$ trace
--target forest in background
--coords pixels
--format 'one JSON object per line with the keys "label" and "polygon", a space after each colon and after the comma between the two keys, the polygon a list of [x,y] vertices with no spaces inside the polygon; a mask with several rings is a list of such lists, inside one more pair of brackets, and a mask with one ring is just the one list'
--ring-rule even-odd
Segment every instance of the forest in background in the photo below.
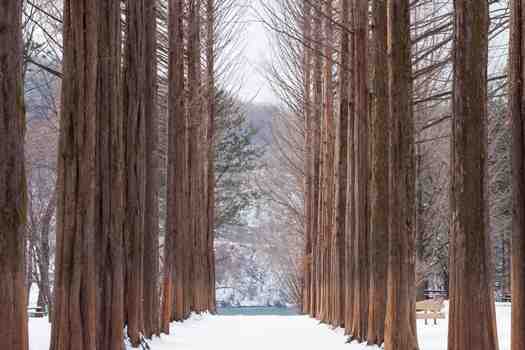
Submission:
{"label": "forest in background", "polygon": [[[466,0],[375,1],[325,0],[318,2],[287,0],[260,2],[251,9],[272,35],[273,58],[264,71],[281,103],[275,106],[258,106],[239,100],[230,80],[239,46],[237,31],[243,31],[242,13],[246,6],[233,0],[221,1],[180,0],[137,3],[87,2],[85,7],[66,0],[64,10],[51,1],[25,1],[22,9],[24,94],[27,106],[26,160],[27,190],[27,235],[22,248],[28,264],[24,274],[25,291],[35,282],[39,288],[38,304],[51,310],[54,345],[64,341],[120,342],[123,320],[131,345],[141,344],[142,336],[169,330],[169,321],[187,319],[191,312],[215,311],[216,295],[226,304],[300,304],[304,312],[335,326],[343,326],[351,339],[416,349],[414,302],[436,294],[451,298],[449,348],[459,348],[469,342],[491,350],[496,338],[493,301],[514,299],[514,325],[520,325],[522,184],[522,118],[523,4],[518,1],[488,1],[475,4]],[[6,162],[11,167],[10,185],[26,188],[21,162]],[[481,340],[467,331],[474,320],[489,334]],[[80,317],[87,334],[68,334],[69,324],[77,324]],[[26,215],[25,209],[6,216],[10,225]],[[67,309],[76,294],[80,302],[70,306],[86,312],[74,314]],[[12,203],[26,203],[24,190],[12,199]],[[5,134],[14,145],[18,134]],[[107,11],[111,16],[97,18],[98,11]],[[98,49],[92,56],[85,47]]]}
{"label": "forest in background", "polygon": [[[235,91],[221,90],[217,93],[217,120],[215,164],[217,182],[216,197],[217,216],[215,225],[217,257],[217,285],[220,300],[226,304],[288,304],[297,302],[297,285],[293,293],[283,286],[289,284],[286,267],[290,261],[286,258],[288,245],[299,245],[297,241],[287,242],[282,233],[275,233],[276,223],[270,221],[273,202],[270,192],[279,188],[277,183],[263,189],[260,179],[271,166],[266,166],[271,160],[269,149],[275,154],[276,146],[272,147],[272,115],[276,107],[244,102],[235,97]],[[27,16],[24,26],[26,64],[25,68],[27,120],[26,148],[30,213],[30,223],[28,235],[28,286],[34,282],[39,288],[38,305],[49,307],[54,271],[56,192],[55,192],[59,105],[61,48],[58,38],[61,34],[61,8],[49,1],[25,2],[24,12]],[[161,184],[159,208],[162,218],[165,212],[165,200],[167,141],[167,110],[165,77],[159,84],[160,118],[160,142],[157,151],[161,160]],[[242,8],[237,3],[229,16],[241,16]],[[165,29],[161,24],[158,36],[161,43],[165,41]],[[161,238],[159,250],[163,248],[164,223],[160,220]],[[161,44],[158,53],[161,64],[166,48]],[[283,246],[281,251],[272,250],[271,246]],[[240,65],[233,59],[228,65]],[[229,46],[241,45],[233,41]]]}
{"label": "forest in background", "polygon": [[[242,247],[245,240],[254,241],[253,232],[261,228],[246,227],[248,223],[238,226],[243,207],[247,205],[262,206],[252,201],[266,191],[267,209],[273,208],[279,211],[286,223],[265,223],[274,227],[263,231],[275,233],[274,239],[283,240],[285,236],[294,237],[288,244],[301,244],[302,232],[276,233],[274,228],[301,227],[298,223],[303,221],[301,203],[297,200],[303,191],[299,179],[303,165],[303,141],[304,127],[301,123],[300,97],[294,89],[302,78],[299,74],[301,45],[295,36],[300,30],[298,20],[294,29],[284,25],[284,18],[298,16],[294,3],[276,2],[272,6],[266,5],[258,15],[264,18],[270,30],[277,29],[278,34],[273,35],[276,59],[267,69],[267,77],[283,100],[282,111],[255,112],[255,119],[267,120],[254,128],[267,135],[255,138],[262,149],[272,142],[271,155],[246,166],[231,171],[252,171],[256,167],[265,174],[286,171],[290,176],[285,179],[263,180],[266,190],[260,190],[260,184],[253,182],[246,186],[240,203],[235,203],[239,198],[236,191],[219,200],[230,201],[222,205],[226,216],[230,215],[236,223],[227,223],[220,219],[218,225],[229,226],[230,235],[244,238],[232,240],[240,245],[238,254],[229,254],[232,248],[228,240],[221,246],[228,258],[218,260],[227,264],[223,271],[231,271],[233,265],[248,266],[243,259],[249,259],[262,270],[245,271],[227,277],[217,286],[222,289],[231,288],[234,277],[246,276],[259,286],[269,272],[261,268],[268,265],[254,261],[265,261],[259,249]],[[420,55],[418,89],[415,117],[417,136],[418,188],[418,209],[421,225],[418,238],[420,260],[419,271],[426,289],[446,290],[448,281],[448,153],[448,132],[450,128],[449,99],[450,80],[436,77],[450,76],[450,55],[451,15],[444,1],[441,6],[434,1],[419,2],[415,10],[420,18],[413,30],[420,38],[414,55]],[[28,165],[30,196],[32,230],[30,251],[35,252],[28,257],[32,262],[28,275],[34,274],[33,281],[47,281],[49,276],[40,277],[40,271],[53,267],[42,255],[52,257],[53,243],[47,244],[38,241],[53,238],[54,191],[58,102],[60,47],[57,39],[60,35],[60,9],[53,3],[43,1],[26,3],[24,12],[27,16],[24,26],[26,67],[26,95],[28,114]],[[510,131],[508,127],[505,99],[504,63],[508,25],[508,9],[500,4],[494,4],[492,12],[491,45],[491,94],[489,100],[489,132],[491,227],[495,245],[496,291],[502,298],[510,292],[510,241],[511,219],[510,162]],[[242,103],[230,97],[218,97],[224,100],[225,111],[232,119],[227,126],[234,130],[224,137],[238,137],[245,140],[224,140],[229,142],[246,142],[255,135],[243,125],[247,113]],[[290,287],[299,283],[300,277],[297,271],[284,279]],[[296,194],[284,197],[279,194],[278,180]],[[217,158],[232,151],[232,145],[225,142],[217,151]],[[283,298],[273,294],[269,297],[283,303],[293,302],[295,298]],[[235,303],[246,298],[245,294],[256,295],[258,287],[249,292],[241,292]],[[227,159],[250,157],[250,151],[246,150]],[[269,158],[275,158],[273,165],[277,170],[264,167],[263,163],[273,162]],[[160,146],[159,153],[165,154],[167,148]],[[235,184],[229,184],[234,191],[241,188]],[[277,290],[280,284],[272,284],[269,288]],[[242,289],[247,290],[250,283],[244,283]],[[288,50],[279,50],[279,45],[286,46]],[[165,37],[164,30],[160,30],[159,37]],[[301,264],[296,256],[294,266]],[[269,110],[263,106],[258,110]],[[295,66],[288,65],[295,60]],[[167,90],[161,86],[160,92]]]}
{"label": "forest in background", "polygon": [[[417,278],[420,292],[426,289],[446,294],[449,283],[449,261],[448,246],[450,202],[449,198],[451,109],[453,62],[453,5],[451,1],[421,0],[410,4],[411,21],[410,34],[412,39],[411,52],[413,75],[413,116],[415,132],[415,153],[417,188],[416,202],[417,220]],[[311,66],[315,57],[320,55],[323,72],[323,83],[326,84],[325,68],[331,65],[331,100],[335,121],[339,118],[341,71],[341,39],[350,24],[344,22],[340,1],[323,1],[316,5],[308,1],[278,0],[263,4],[258,14],[272,33],[274,60],[267,71],[267,76],[280,100],[283,112],[274,116],[274,123],[280,125],[275,143],[280,145],[282,165],[297,179],[297,195],[304,195],[304,183],[306,127],[305,120],[306,107],[314,110],[315,102],[305,99],[305,83],[310,82],[309,93],[313,95],[313,71],[309,74],[305,69],[305,57],[309,57]],[[510,245],[512,229],[511,144],[511,123],[508,110],[508,49],[510,10],[509,1],[490,1],[489,55],[488,70],[488,201],[495,273],[494,284],[497,300],[503,300],[510,295]],[[318,15],[325,19],[317,24],[316,34],[305,32],[304,6],[310,6],[312,10],[310,21],[315,21]],[[373,81],[374,65],[369,61],[368,93],[372,102],[376,93]],[[370,17],[369,54],[372,58],[375,51],[373,38],[375,18]],[[305,211],[302,206],[288,213],[297,222],[304,222]],[[332,21],[331,29],[327,28],[326,20]],[[289,225],[293,236],[296,226]],[[323,100],[327,96],[323,85]],[[288,205],[293,206],[294,200],[289,200]],[[330,3],[331,13],[326,11]]]}

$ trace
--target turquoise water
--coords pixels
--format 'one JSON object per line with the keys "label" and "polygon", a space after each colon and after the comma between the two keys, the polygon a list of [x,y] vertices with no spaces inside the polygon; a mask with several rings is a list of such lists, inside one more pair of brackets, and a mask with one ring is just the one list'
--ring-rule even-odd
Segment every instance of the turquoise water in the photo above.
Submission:
{"label": "turquoise water", "polygon": [[275,307],[266,307],[232,307],[218,308],[218,315],[235,316],[241,315],[246,316],[258,316],[262,315],[269,316],[280,316],[299,315],[297,308]]}

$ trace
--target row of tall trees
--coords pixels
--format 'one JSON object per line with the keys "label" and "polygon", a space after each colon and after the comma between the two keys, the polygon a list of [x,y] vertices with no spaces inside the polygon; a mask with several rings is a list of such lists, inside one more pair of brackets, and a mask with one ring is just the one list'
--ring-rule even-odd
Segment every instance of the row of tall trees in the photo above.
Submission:
{"label": "row of tall trees", "polygon": [[[344,326],[351,339],[380,345],[384,342],[388,349],[417,349],[415,326],[415,289],[411,288],[415,283],[415,262],[413,258],[415,243],[414,211],[415,195],[414,142],[414,124],[412,116],[410,13],[409,3],[405,1],[373,1],[371,9],[373,29],[370,24],[368,2],[340,1],[338,11],[333,10],[334,3],[326,1],[323,6],[306,3],[303,7],[304,69],[305,157],[305,202],[306,246],[303,311],[335,326]],[[333,53],[326,49],[320,50],[322,42],[332,42],[334,19],[340,23],[337,65],[332,61]],[[334,83],[333,66],[337,69],[338,84]],[[336,105],[339,113],[333,113]]]}
{"label": "row of tall trees", "polygon": [[[28,289],[38,285],[38,306],[52,310],[52,284],[54,276],[54,267],[52,263],[55,253],[55,215],[56,193],[55,188],[57,143],[58,133],[59,84],[62,78],[61,65],[63,50],[60,39],[63,32],[62,7],[61,3],[38,0],[23,3],[24,72],[28,133],[26,139],[26,152],[29,194],[28,211],[28,264],[27,273]],[[238,171],[243,172],[248,168],[232,166],[238,162],[244,164],[244,157],[250,157],[251,137],[242,124],[234,121],[237,116],[236,111],[239,107],[231,92],[220,86],[215,97],[217,108],[213,114],[220,114],[219,129],[214,128],[214,148],[215,164],[214,175],[218,180],[214,198],[218,213],[213,219],[216,231],[223,232],[228,230],[229,225],[236,225],[241,217],[241,212],[256,199],[251,190],[239,185]],[[157,121],[160,134],[158,141],[148,137],[146,142],[157,142],[150,147],[155,150],[156,160],[147,165],[146,171],[158,165],[160,192],[158,196],[159,220],[149,220],[160,224],[160,256],[164,250],[166,191],[166,163],[168,148],[167,114],[168,104],[168,1],[158,0],[157,5],[157,64],[158,78]],[[238,5],[237,0],[215,3],[214,45],[218,50],[212,48],[215,71],[214,85],[222,86],[236,63],[234,58],[225,58],[220,52],[235,52],[238,41],[232,34],[241,30],[242,22],[237,20],[242,13],[243,7]],[[145,258],[152,257],[151,263],[158,261],[159,254],[154,250],[147,252],[157,246],[154,242],[148,247],[150,241],[145,237]],[[207,53],[207,37],[204,33],[201,48],[204,63],[202,70],[204,75],[208,68],[205,62]],[[201,5],[201,24],[206,22],[206,7]],[[157,280],[159,276],[147,275],[143,278]],[[202,25],[203,33],[208,30],[208,26]],[[153,217],[146,214],[146,219]],[[248,162],[247,167],[254,165]],[[224,133],[223,128],[229,129]]]}
{"label": "row of tall trees", "polygon": [[157,167],[147,168],[147,160],[155,156],[154,151],[147,142],[146,134],[149,129],[150,137],[157,138],[156,123],[156,33],[155,29],[156,15],[154,1],[132,1],[125,3],[125,27],[121,27],[121,6],[110,1],[90,1],[81,3],[64,1],[62,89],[57,185],[57,247],[55,270],[51,349],[83,348],[90,349],[120,347],[124,337],[124,323],[133,346],[139,346],[143,334],[149,337],[158,331],[158,308],[149,308],[158,298],[157,282],[144,288],[145,276],[158,276],[158,254],[151,250],[145,255],[145,247],[149,245],[158,246],[158,222],[154,225],[158,190]]}
{"label": "row of tall trees", "polygon": [[[162,328],[164,332],[169,333],[169,323],[174,320],[182,320],[188,317],[192,311],[215,311],[215,289],[213,235],[214,181],[213,166],[213,140],[215,105],[214,72],[215,3],[211,0],[204,1],[196,0],[185,1],[176,0],[169,3],[169,21],[168,82],[169,86],[168,111],[168,159],[167,174],[168,180],[165,253],[163,285]],[[206,28],[205,62],[207,67],[204,76],[201,70],[202,63],[201,40],[202,27]],[[206,13],[204,25],[201,25],[201,11]],[[187,27],[183,22],[188,17]]]}
{"label": "row of tall trees", "polygon": [[[170,287],[160,291],[159,229],[161,223],[159,209],[160,185],[158,88],[160,71],[157,64],[159,52],[157,23],[167,3],[154,0],[130,0],[123,3],[103,0],[65,1],[63,5],[63,19],[52,17],[63,26],[63,48],[61,72],[48,68],[61,78],[60,131],[58,150],[56,201],[56,249],[53,297],[51,349],[120,349],[127,337],[134,348],[161,331],[161,311],[183,305],[185,319],[191,311],[214,311],[214,257],[213,253],[214,205],[214,153],[213,144],[215,109],[215,21],[216,3],[212,0],[169,1],[170,49],[170,97],[169,163],[173,171],[168,171],[168,207],[165,220],[168,224],[165,241],[164,274],[169,280],[186,274],[177,286],[186,293],[177,297],[170,296]],[[2,146],[5,157],[1,158],[2,184],[2,237],[0,247],[3,275],[0,302],[3,348],[27,349],[26,245],[27,199],[24,160],[24,137],[25,119],[23,85],[22,1],[11,1],[2,6],[0,32],[2,39]],[[177,318],[174,311],[168,313],[168,322]],[[183,180],[183,192],[179,192],[176,181]],[[202,27],[206,28],[204,39],[200,37]],[[45,291],[44,296],[51,299],[51,291]],[[47,273],[50,266],[39,266]],[[46,9],[31,5],[44,13]]]}
{"label": "row of tall trees", "polygon": [[[416,298],[417,215],[416,178],[416,132],[414,120],[415,82],[422,74],[413,63],[420,51],[414,51],[413,21],[420,23],[410,2],[401,0],[346,1],[334,2],[328,0],[319,3],[305,2],[294,6],[302,36],[295,37],[303,46],[302,61],[303,87],[302,100],[305,130],[304,165],[305,190],[305,245],[303,299],[303,311],[325,322],[344,327],[351,339],[379,345],[384,342],[386,349],[417,349],[415,302]],[[479,348],[498,349],[493,288],[493,273],[487,192],[488,176],[488,46],[491,32],[488,1],[475,2],[456,0],[451,8],[453,33],[451,104],[452,108],[451,128],[449,249],[450,299],[449,349]],[[520,259],[522,238],[520,192],[522,177],[520,144],[522,136],[520,100],[521,88],[521,1],[513,1],[511,65],[511,108],[514,124],[514,184],[516,193],[513,244],[513,301],[519,305],[523,278]],[[514,304],[513,345],[518,350],[523,330],[519,307]],[[335,45],[325,44],[334,42],[334,26],[339,29]]]}

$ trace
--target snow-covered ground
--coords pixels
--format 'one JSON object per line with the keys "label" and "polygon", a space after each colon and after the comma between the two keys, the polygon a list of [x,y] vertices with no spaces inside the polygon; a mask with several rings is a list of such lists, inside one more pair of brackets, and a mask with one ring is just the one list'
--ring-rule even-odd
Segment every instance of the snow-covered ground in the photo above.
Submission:
{"label": "snow-covered ground", "polygon": [[29,350],[48,350],[50,341],[50,334],[51,328],[49,323],[47,318],[29,318]]}
{"label": "snow-covered ground", "polygon": [[[196,315],[184,323],[174,323],[171,327],[171,335],[154,339],[151,344],[152,350],[235,350],[239,349],[264,350],[285,350],[292,349],[315,350],[319,349],[346,350],[374,349],[360,344],[345,344],[346,337],[340,329],[334,330],[325,325],[320,325],[317,321],[304,316],[213,316],[209,315],[201,316]],[[447,350],[447,320],[439,320],[437,327],[430,322],[428,326],[424,326],[424,321],[418,321],[418,332],[421,350]],[[31,319],[29,324],[30,338],[30,350],[47,350],[49,345],[49,325],[46,319]],[[510,333],[511,311],[510,304],[497,304],[498,330],[501,345],[500,350],[510,350]]]}

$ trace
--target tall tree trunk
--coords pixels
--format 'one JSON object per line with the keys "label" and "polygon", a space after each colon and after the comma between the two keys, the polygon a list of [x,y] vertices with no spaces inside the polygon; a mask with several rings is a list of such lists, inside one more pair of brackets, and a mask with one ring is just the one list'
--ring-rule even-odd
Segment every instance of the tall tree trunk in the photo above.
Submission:
{"label": "tall tree trunk", "polygon": [[313,103],[312,128],[312,192],[311,190],[312,216],[311,230],[312,238],[312,265],[311,292],[312,306],[310,312],[312,316],[319,317],[319,297],[320,293],[319,288],[319,267],[320,248],[319,219],[319,205],[320,191],[319,187],[320,179],[320,151],[321,129],[322,107],[322,74],[321,37],[322,25],[320,4],[313,5],[313,32],[314,38],[313,77]]}
{"label": "tall tree trunk", "polygon": [[339,91],[340,96],[339,107],[339,116],[336,120],[336,126],[335,130],[336,134],[335,173],[335,225],[334,229],[335,233],[333,267],[334,265],[334,306],[333,325],[338,327],[344,325],[345,321],[345,276],[346,264],[345,237],[347,228],[346,221],[347,195],[348,151],[349,93],[349,47],[350,43],[349,24],[350,4],[350,0],[344,0],[341,2],[342,30],[340,40],[340,62]]}
{"label": "tall tree trunk", "polygon": [[373,98],[371,116],[371,153],[370,216],[370,294],[369,305],[368,344],[375,344],[380,346],[384,340],[384,329],[386,309],[388,267],[388,230],[389,210],[388,206],[389,194],[388,176],[389,172],[388,166],[389,154],[389,134],[388,129],[390,120],[389,115],[388,83],[387,12],[387,0],[374,0],[372,9],[373,33],[372,45],[373,65]]}
{"label": "tall tree trunk", "polygon": [[[304,170],[305,178],[304,187],[304,208],[305,222],[304,233],[305,249],[303,261],[303,279],[302,312],[306,314],[310,313],[311,307],[311,290],[312,268],[312,228],[311,224],[312,218],[312,174],[311,170],[312,166],[312,117],[311,94],[311,65],[312,57],[311,50],[305,45],[303,48],[303,91],[303,102],[305,127]],[[303,41],[306,43],[311,40],[311,20],[311,11],[312,7],[308,2],[304,2],[302,10],[303,12]]]}
{"label": "tall tree trunk", "polygon": [[[167,192],[166,225],[164,260],[162,327],[164,333],[169,334],[169,325],[173,315],[175,320],[182,320],[184,316],[184,277],[182,267],[184,263],[184,241],[186,234],[186,224],[188,220],[185,216],[187,203],[185,180],[186,176],[186,126],[184,94],[183,8],[181,0],[169,0],[169,66],[168,137]],[[175,299],[175,310],[171,309]]]}
{"label": "tall tree trunk", "polygon": [[388,0],[389,63],[390,125],[390,160],[389,171],[390,185],[389,230],[390,242],[388,268],[388,291],[385,330],[385,350],[418,350],[415,322],[415,180],[414,153],[414,126],[412,108],[412,84],[410,26],[410,11],[409,0]]}
{"label": "tall tree trunk", "polygon": [[159,136],[158,125],[157,98],[157,42],[156,38],[157,28],[156,2],[152,0],[146,0],[145,5],[146,17],[146,90],[145,94],[146,98],[145,108],[146,120],[145,126],[146,130],[146,153],[145,157],[146,175],[146,189],[145,223],[144,248],[145,252],[144,261],[144,329],[147,337],[160,334],[159,323],[159,291],[158,287],[159,265],[159,176],[158,141]]}
{"label": "tall tree trunk", "polygon": [[194,0],[183,0],[181,6],[183,19],[182,32],[182,47],[185,66],[182,73],[185,78],[184,92],[185,116],[184,148],[185,152],[184,167],[183,175],[186,207],[184,210],[184,226],[183,234],[180,242],[176,243],[177,249],[181,249],[176,253],[179,258],[177,261],[178,266],[176,273],[180,270],[182,273],[182,280],[181,287],[183,291],[182,303],[183,311],[183,319],[188,318],[193,308],[194,271],[193,273],[194,235],[195,228],[193,211],[196,205],[192,203],[195,190],[192,186],[194,186],[192,167],[194,147],[193,121],[191,120],[192,110],[193,96],[191,92],[192,86],[196,82],[191,82],[190,71],[195,77],[195,65],[189,61],[194,59],[194,53],[192,48],[191,32],[195,25],[189,22],[194,20]]}
{"label": "tall tree trunk", "polygon": [[127,257],[126,276],[126,315],[128,335],[133,346],[138,346],[141,340],[140,336],[143,330],[143,274],[144,252],[144,218],[145,196],[145,170],[146,94],[146,54],[145,35],[146,31],[145,0],[127,0],[126,5],[126,36],[124,66],[124,103],[125,167],[125,201],[126,213],[124,231]]}
{"label": "tall tree trunk", "polygon": [[[354,279],[354,265],[353,252],[355,229],[355,224],[356,206],[354,192],[356,166],[355,168],[356,149],[354,141],[355,127],[355,98],[354,79],[355,73],[354,66],[355,36],[350,34],[349,57],[349,112],[347,138],[348,142],[347,157],[347,187],[346,196],[347,200],[346,213],[345,255],[345,281],[344,285],[345,293],[345,316],[344,320],[345,326],[345,334],[350,336],[352,329],[355,284],[353,283]],[[355,10],[353,0],[343,0],[349,2],[349,29],[353,31],[355,22],[354,17]]]}
{"label": "tall tree trunk", "polygon": [[511,15],[510,59],[509,63],[510,71],[510,94],[509,109],[512,121],[513,138],[512,155],[513,171],[512,175],[513,195],[513,219],[512,242],[512,329],[511,350],[525,349],[525,186],[525,139],[524,135],[525,129],[525,97],[523,81],[524,76],[525,38],[523,28],[525,21],[525,2],[521,0],[512,0]]}
{"label": "tall tree trunk", "polygon": [[96,132],[98,29],[98,16],[99,0],[65,0],[64,5],[64,46],[62,92],[57,183],[58,192],[57,209],[57,244],[55,264],[56,268],[54,295],[54,310],[51,339],[51,350],[67,350],[71,349],[96,350],[97,316],[97,273],[96,269],[98,253],[96,249],[95,212],[96,190]]}
{"label": "tall tree trunk", "polygon": [[209,229],[208,206],[209,192],[208,179],[209,162],[208,162],[210,135],[210,115],[208,108],[210,107],[209,98],[208,49],[208,0],[201,0],[197,8],[198,12],[198,17],[197,26],[199,34],[196,54],[198,58],[197,61],[197,67],[201,67],[198,72],[198,80],[200,92],[198,95],[200,102],[201,125],[199,129],[198,136],[200,143],[200,159],[199,168],[200,172],[199,181],[199,210],[197,215],[198,229],[198,245],[197,254],[200,268],[200,272],[197,278],[198,283],[196,289],[198,303],[197,312],[204,312],[209,311],[210,292],[211,288],[210,282],[209,245]]}
{"label": "tall tree trunk", "polygon": [[[191,103],[189,71],[190,49],[189,40],[190,24],[183,25],[181,30],[182,40],[183,59],[186,65],[182,73],[183,77],[186,77],[183,93],[185,112],[184,116],[185,120],[184,143],[185,158],[181,174],[183,174],[183,186],[185,193],[185,203],[187,203],[184,209],[184,229],[179,242],[176,243],[176,253],[178,257],[176,272],[181,271],[182,305],[183,319],[189,317],[192,309],[193,301],[193,275],[192,266],[194,246],[193,221],[191,199],[192,192],[191,153],[192,149],[191,146],[192,128],[190,114]],[[183,21],[190,18],[189,9],[191,0],[183,0],[181,4],[181,12],[183,17]],[[184,45],[185,41],[188,44]]]}
{"label": "tall tree trunk", "polygon": [[331,272],[331,249],[333,236],[334,232],[332,224],[333,220],[334,184],[333,176],[334,172],[334,139],[335,135],[334,131],[333,94],[333,59],[332,61],[333,49],[332,43],[333,37],[333,1],[329,0],[324,3],[324,19],[323,23],[324,31],[324,70],[323,74],[324,84],[324,107],[322,123],[322,155],[323,159],[322,164],[322,177],[320,217],[320,222],[319,231],[322,239],[321,252],[321,306],[322,306],[320,319],[327,322],[331,320],[332,303]]}
{"label": "tall tree trunk", "polygon": [[450,262],[450,312],[448,350],[463,349],[494,350],[498,349],[490,252],[491,246],[488,229],[488,204],[485,186],[487,179],[487,74],[489,10],[487,1],[456,0],[454,16],[455,30],[453,110],[453,124],[451,150],[451,217],[449,258]]}
{"label": "tall tree trunk", "polygon": [[97,344],[98,349],[117,349],[123,346],[124,330],[124,270],[125,272],[123,225],[124,221],[123,200],[124,187],[122,182],[123,168],[123,125],[121,91],[121,11],[119,3],[111,0],[101,0],[98,21],[99,34],[97,101],[97,174],[96,227],[98,257],[97,262],[98,275]]}
{"label": "tall tree trunk", "polygon": [[368,130],[369,126],[368,119],[369,115],[368,82],[368,64],[367,60],[368,52],[368,1],[355,1],[354,6],[354,34],[355,38],[354,51],[354,59],[355,119],[355,178],[354,199],[356,207],[354,239],[353,246],[354,271],[353,275],[354,291],[351,338],[363,341],[367,339],[368,319],[369,282],[368,239],[368,178],[369,174],[368,157]]}
{"label": "tall tree trunk", "polygon": [[208,146],[207,131],[209,118],[207,112],[208,103],[207,97],[207,90],[203,84],[202,73],[202,45],[201,36],[202,9],[205,5],[204,0],[195,0],[195,5],[194,24],[195,28],[192,32],[194,45],[193,46],[195,69],[195,88],[192,101],[195,105],[195,109],[190,118],[198,117],[199,121],[199,125],[195,130],[196,134],[198,158],[197,166],[198,176],[196,180],[196,187],[197,191],[195,197],[197,210],[193,213],[195,217],[195,231],[194,274],[195,279],[194,292],[194,301],[195,299],[194,311],[201,313],[208,310],[208,257],[207,253],[208,249],[207,199],[208,200],[207,176],[208,162],[207,164]]}
{"label": "tall tree trunk", "polygon": [[207,217],[208,221],[207,234],[207,244],[208,276],[206,277],[208,281],[208,310],[213,313],[216,312],[215,297],[215,269],[214,236],[215,206],[215,166],[214,162],[215,156],[214,140],[215,128],[215,116],[216,112],[215,101],[215,24],[215,0],[206,0],[206,10],[207,20],[206,24],[207,34],[206,52],[207,70],[207,93],[208,103],[207,110],[208,114],[207,133],[207,187]]}
{"label": "tall tree trunk", "polygon": [[22,68],[22,0],[3,1],[0,5],[0,81],[0,179],[0,205],[2,209],[0,215],[0,349],[28,350],[26,281],[25,268],[26,264],[25,259],[27,208],[27,191],[25,171],[24,143],[25,115],[23,97]]}
{"label": "tall tree trunk", "polygon": [[191,268],[190,277],[187,283],[191,286],[190,293],[191,299],[190,310],[199,312],[204,311],[202,307],[202,276],[205,269],[201,258],[202,240],[202,229],[200,222],[202,211],[202,185],[201,187],[203,165],[202,156],[202,141],[201,134],[203,127],[203,121],[201,80],[200,19],[201,0],[189,0],[188,37],[188,71],[189,127],[190,171],[189,175],[190,183],[190,235],[191,244],[187,248],[191,253],[190,259],[185,262]]}
{"label": "tall tree trunk", "polygon": [[159,204],[159,174],[158,141],[159,137],[157,103],[157,42],[156,38],[157,30],[156,0],[145,0],[145,13],[146,29],[145,38],[146,44],[145,62],[146,66],[145,103],[145,134],[146,138],[145,165],[146,177],[145,192],[146,190],[144,221],[144,282],[143,286],[144,294],[144,326],[145,336],[149,338],[160,333],[159,298]]}

